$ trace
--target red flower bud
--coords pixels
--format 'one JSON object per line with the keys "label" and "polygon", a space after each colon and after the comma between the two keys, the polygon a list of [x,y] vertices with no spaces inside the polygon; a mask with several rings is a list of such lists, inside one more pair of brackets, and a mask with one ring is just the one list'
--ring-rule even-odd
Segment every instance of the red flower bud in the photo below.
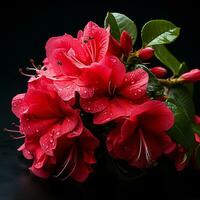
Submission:
{"label": "red flower bud", "polygon": [[182,80],[186,82],[193,82],[200,81],[200,70],[198,69],[194,69],[190,71],[181,75],[180,78]]}
{"label": "red flower bud", "polygon": [[195,114],[193,121],[195,124],[200,125],[200,116],[196,115]]}
{"label": "red flower bud", "polygon": [[131,52],[132,48],[132,41],[131,37],[127,31],[123,31],[120,37],[120,43],[123,51],[126,56],[129,56],[127,55]]}
{"label": "red flower bud", "polygon": [[154,66],[156,67],[152,67],[150,70],[151,72],[159,78],[162,78],[166,76],[167,72],[168,71],[164,68],[160,66]]}
{"label": "red flower bud", "polygon": [[148,60],[152,58],[154,54],[154,49],[150,47],[145,47],[147,48],[144,48],[140,50],[139,49],[138,56],[141,60]]}

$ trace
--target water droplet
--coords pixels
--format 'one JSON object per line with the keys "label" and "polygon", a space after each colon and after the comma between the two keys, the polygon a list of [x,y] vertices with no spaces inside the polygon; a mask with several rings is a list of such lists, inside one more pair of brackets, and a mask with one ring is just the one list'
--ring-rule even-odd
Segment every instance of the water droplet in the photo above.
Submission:
{"label": "water droplet", "polygon": [[36,133],[39,133],[39,131],[40,130],[36,129]]}
{"label": "water droplet", "polygon": [[50,139],[50,143],[53,143],[53,139]]}
{"label": "water droplet", "polygon": [[92,109],[89,107],[86,109],[89,111]]}
{"label": "water droplet", "polygon": [[56,135],[59,136],[60,134],[60,132],[57,132]]}
{"label": "water droplet", "polygon": [[134,96],[137,96],[139,94],[136,92],[135,91]]}
{"label": "water droplet", "polygon": [[111,58],[111,61],[114,63],[116,63],[116,59],[115,58]]}
{"label": "water droplet", "polygon": [[36,162],[38,163],[34,166],[37,167],[41,167],[39,166],[43,163],[39,162]]}
{"label": "water droplet", "polygon": [[125,77],[124,82],[128,82],[128,79],[126,78]]}
{"label": "water droplet", "polygon": [[135,82],[136,81],[131,81],[131,84],[134,84]]}
{"label": "water droplet", "polygon": [[141,93],[143,91],[141,89],[137,89],[139,90],[137,91]]}

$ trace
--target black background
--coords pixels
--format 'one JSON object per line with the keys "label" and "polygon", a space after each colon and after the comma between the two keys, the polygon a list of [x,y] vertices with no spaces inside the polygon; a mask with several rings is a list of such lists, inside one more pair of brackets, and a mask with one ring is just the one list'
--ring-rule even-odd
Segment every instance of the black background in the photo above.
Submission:
{"label": "black background", "polygon": [[[12,121],[17,121],[10,110],[10,102],[13,96],[26,91],[26,82],[27,78],[22,76],[18,72],[18,68],[30,66],[29,58],[33,58],[36,64],[40,64],[45,56],[44,46],[48,38],[57,35],[62,35],[66,32],[75,36],[78,30],[83,28],[87,22],[91,20],[103,26],[103,21],[107,11],[119,12],[125,14],[135,21],[139,31],[143,24],[149,20],[161,18],[169,20],[182,28],[180,37],[175,44],[171,45],[172,50],[180,60],[185,60],[191,68],[198,68],[200,51],[199,8],[196,1],[180,1],[175,0],[161,1],[144,1],[146,0],[128,1],[124,0],[118,1],[79,1],[67,1],[45,2],[28,1],[24,2],[7,2],[1,5],[0,16],[0,28],[1,32],[0,43],[0,107],[0,127],[1,131],[0,136],[0,200],[28,200],[36,199],[40,200],[63,199],[102,199],[106,198],[119,199],[139,199],[143,198],[166,199],[200,199],[200,192],[199,188],[200,176],[200,171],[193,171],[190,167],[183,172],[175,172],[173,166],[167,169],[157,168],[140,180],[130,182],[122,181],[112,176],[102,172],[103,164],[97,169],[97,173],[93,175],[83,184],[77,184],[70,180],[66,182],[62,182],[54,180],[48,181],[41,180],[31,175],[27,169],[27,164],[16,150],[21,142],[11,139],[8,134],[2,131],[4,127],[10,127]],[[194,98],[197,110],[200,114],[200,106],[198,102],[200,92],[198,83],[195,88],[196,93]]]}

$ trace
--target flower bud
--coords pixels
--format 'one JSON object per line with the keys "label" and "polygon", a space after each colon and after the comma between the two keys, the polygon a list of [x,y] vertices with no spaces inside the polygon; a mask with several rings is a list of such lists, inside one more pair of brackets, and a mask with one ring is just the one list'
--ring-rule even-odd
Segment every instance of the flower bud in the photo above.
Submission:
{"label": "flower bud", "polygon": [[154,54],[154,49],[150,47],[145,47],[147,48],[144,48],[140,50],[139,49],[138,56],[141,60],[148,60],[152,58]]}
{"label": "flower bud", "polygon": [[200,125],[200,116],[196,115],[195,114],[193,121],[195,124]]}
{"label": "flower bud", "polygon": [[179,79],[184,81],[185,82],[193,82],[200,81],[200,70],[198,69],[194,69],[190,71],[181,75]]}
{"label": "flower bud", "polygon": [[131,37],[127,31],[123,31],[120,37],[120,43],[123,51],[126,56],[129,56],[127,55],[131,52],[132,48],[132,41]]}
{"label": "flower bud", "polygon": [[152,67],[150,70],[156,77],[161,78],[165,77],[167,74],[167,70],[164,68],[160,66],[154,66],[156,67]]}

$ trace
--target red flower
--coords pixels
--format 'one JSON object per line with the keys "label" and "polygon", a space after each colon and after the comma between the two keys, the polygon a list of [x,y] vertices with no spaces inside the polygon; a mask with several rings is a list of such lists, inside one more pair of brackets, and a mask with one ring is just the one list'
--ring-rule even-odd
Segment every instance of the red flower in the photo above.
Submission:
{"label": "red flower", "polygon": [[79,110],[72,109],[71,105],[74,102],[64,102],[57,94],[52,83],[52,81],[44,77],[29,82],[27,94],[20,94],[13,98],[12,105],[12,109],[15,114],[20,120],[20,131],[25,137],[25,142],[19,150],[22,150],[24,155],[28,159],[33,159],[33,164],[30,169],[35,175],[45,178],[49,177],[51,175],[63,177],[68,177],[70,176],[77,181],[83,182],[92,171],[91,164],[95,163],[94,151],[98,145],[98,141],[83,125],[79,114]]}
{"label": "red flower", "polygon": [[105,60],[107,56],[108,47],[110,34],[109,29],[105,29],[98,27],[94,22],[89,22],[85,27],[84,31],[79,31],[76,39],[71,36],[66,34],[64,36],[54,37],[49,39],[46,45],[46,51],[47,59],[45,59],[44,65],[45,70],[40,71],[39,73],[53,79],[58,93],[64,100],[68,100],[74,97],[76,91],[79,93],[81,97],[86,98],[90,98],[93,94],[95,88],[102,84],[102,81],[99,75],[105,74]]}
{"label": "red flower", "polygon": [[83,109],[87,112],[94,113],[94,124],[102,124],[122,116],[130,115],[131,108],[136,104],[142,103],[147,99],[146,92],[148,80],[148,74],[142,69],[138,69],[131,72],[125,73],[125,66],[115,57],[108,57],[105,64],[110,67],[111,71],[110,76],[105,78],[103,85],[106,87],[102,90],[96,90],[93,97],[87,99],[81,98],[81,105]]}
{"label": "red flower", "polygon": [[61,68],[62,73],[67,74],[75,74],[79,72],[78,68],[79,69],[86,68],[90,68],[92,63],[98,62],[105,57],[108,49],[109,39],[110,34],[109,29],[105,29],[101,28],[93,22],[89,22],[85,27],[84,31],[79,31],[76,39],[71,36],[66,34],[62,36],[57,37],[53,37],[49,39],[46,45],[46,53],[48,60],[53,66],[54,68],[57,67]]}
{"label": "red flower", "polygon": [[200,70],[198,69],[194,69],[190,71],[181,75],[179,79],[184,81],[185,82],[193,82],[200,81]]}
{"label": "red flower", "polygon": [[114,158],[118,159],[127,160],[131,166],[135,166],[139,168],[145,168],[150,166],[164,153],[169,153],[175,148],[175,144],[173,143],[171,139],[166,133],[174,124],[174,118],[173,114],[169,108],[165,104],[161,102],[156,100],[151,100],[153,101],[148,101],[143,104],[139,105],[132,109],[132,115],[128,118],[122,119],[115,129],[110,132],[107,138],[107,147],[109,152]]}

